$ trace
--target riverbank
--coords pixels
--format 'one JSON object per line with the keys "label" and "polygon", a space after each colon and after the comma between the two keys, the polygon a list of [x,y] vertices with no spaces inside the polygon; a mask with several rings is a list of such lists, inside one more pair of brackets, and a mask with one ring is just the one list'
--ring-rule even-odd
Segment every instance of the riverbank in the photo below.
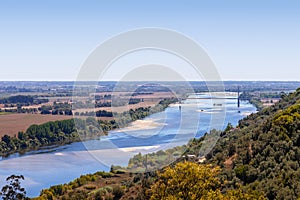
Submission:
{"label": "riverbank", "polygon": [[171,103],[175,103],[178,99],[172,98],[168,99],[165,99],[159,102],[156,106],[152,107],[132,109],[128,111],[116,115],[114,120],[107,121],[99,120],[98,121],[93,118],[81,119],[76,118],[62,121],[48,122],[44,124],[31,126],[24,132],[19,132],[17,136],[13,137],[6,135],[2,137],[0,145],[0,157],[6,157],[17,152],[21,155],[29,151],[35,151],[41,148],[55,145],[59,146],[75,142],[88,140],[98,138],[101,136],[106,135],[108,131],[128,126],[132,121],[143,119],[148,116],[155,113],[164,111]]}

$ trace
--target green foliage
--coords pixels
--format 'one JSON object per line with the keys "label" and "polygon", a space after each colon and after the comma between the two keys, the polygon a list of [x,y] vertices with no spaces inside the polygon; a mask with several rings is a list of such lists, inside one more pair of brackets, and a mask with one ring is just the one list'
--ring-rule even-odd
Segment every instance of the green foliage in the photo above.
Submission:
{"label": "green foliage", "polygon": [[268,108],[264,108],[260,112],[251,115],[240,121],[237,129],[231,131],[227,130],[223,132],[221,137],[211,152],[207,156],[208,163],[219,164],[222,168],[220,175],[226,182],[228,188],[234,188],[238,184],[242,184],[249,188],[265,193],[267,199],[297,199],[300,195],[300,188],[299,184],[300,180],[300,95],[300,88],[294,93],[283,96],[283,99],[278,103]]}
{"label": "green foliage", "polygon": [[26,198],[26,193],[25,189],[21,187],[21,183],[20,180],[24,180],[24,179],[23,175],[11,175],[5,180],[10,184],[3,186],[3,187],[0,193],[0,196],[2,196],[2,199],[5,200],[24,200],[29,198]]}
{"label": "green foliage", "polygon": [[[89,199],[112,200],[120,199],[123,195],[125,191],[123,187],[120,183],[116,183],[107,180],[112,179],[119,177],[115,174],[110,172],[98,172],[91,174],[83,175],[67,184],[51,186],[49,189],[43,189],[39,197],[35,198],[37,200],[66,199],[79,199],[77,200],[85,199]],[[106,183],[107,185],[103,186],[103,183]],[[110,182],[113,185],[108,185]]]}
{"label": "green foliage", "polygon": [[17,96],[12,96],[5,98],[1,98],[0,100],[0,104],[5,104],[5,107],[14,106],[27,106],[35,104],[39,104],[48,102],[48,99],[39,99],[38,96],[22,95],[15,95]]}
{"label": "green foliage", "polygon": [[[49,122],[39,125],[32,125],[24,132],[19,132],[17,137],[12,137],[5,135],[1,138],[0,147],[0,156],[6,156],[12,153],[38,149],[40,147],[58,144],[64,144],[72,142],[77,141],[86,137],[93,137],[98,136],[102,133],[99,130],[98,122],[91,124],[92,122],[80,119],[71,119],[59,121]],[[90,127],[94,127],[91,130]],[[96,128],[98,131],[94,131]]]}
{"label": "green foliage", "polygon": [[231,123],[228,123],[227,126],[224,131],[227,132],[234,128]]}
{"label": "green foliage", "polygon": [[225,193],[221,193],[222,187],[221,181],[217,176],[220,170],[219,167],[214,168],[209,165],[199,165],[195,163],[189,162],[181,162],[172,167],[167,167],[164,172],[158,174],[158,179],[152,186],[149,192],[151,195],[151,200],[167,200],[171,199],[182,200],[199,200],[232,199],[264,199],[261,194],[250,191],[244,192],[241,188],[234,190],[230,190]]}
{"label": "green foliage", "polygon": [[130,158],[128,164],[127,169],[131,171],[138,172],[145,172],[146,168],[146,164],[148,170],[155,170],[168,165],[170,164],[183,155],[185,148],[183,147],[174,147],[174,148],[163,151],[162,150],[144,155],[140,153]]}
{"label": "green foliage", "polygon": [[53,105],[44,105],[38,108],[41,114],[45,114],[60,115],[72,115],[72,109],[71,104],[67,103],[68,102],[62,103],[58,103],[54,102]]}
{"label": "green foliage", "polygon": [[220,187],[220,181],[216,178],[215,174],[218,172],[219,168],[212,168],[208,166],[198,165],[194,163],[188,162],[178,163],[174,168],[168,167],[166,169],[163,173],[158,175],[159,179],[151,188],[151,194],[152,192],[151,200],[175,199],[182,199],[186,200],[197,199],[201,199],[202,197],[207,195],[210,191]]}
{"label": "green foliage", "polygon": [[199,154],[201,146],[202,148],[202,143],[206,137],[202,137],[198,139],[194,138],[189,141],[188,144],[171,148],[164,151],[162,150],[144,155],[140,153],[130,158],[128,164],[127,169],[131,171],[138,172],[145,172],[146,165],[147,163],[147,167],[148,171],[159,169],[162,167],[179,162],[180,161],[185,160],[182,158],[188,155],[194,155],[196,158]]}
{"label": "green foliage", "polygon": [[7,98],[4,98],[0,99],[0,103],[3,104],[15,104],[19,103],[26,104],[33,104],[34,101],[34,97],[32,96],[16,95],[18,96],[11,96]]}

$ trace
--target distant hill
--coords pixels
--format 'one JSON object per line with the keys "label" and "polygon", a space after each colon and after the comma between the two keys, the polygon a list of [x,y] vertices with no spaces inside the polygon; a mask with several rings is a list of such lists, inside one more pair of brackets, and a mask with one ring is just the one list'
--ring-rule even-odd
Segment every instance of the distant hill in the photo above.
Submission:
{"label": "distant hill", "polygon": [[257,113],[251,115],[240,121],[237,128],[225,131],[211,152],[206,157],[208,163],[212,163],[221,166],[221,177],[228,188],[233,188],[239,183],[253,190],[264,192],[265,196],[269,199],[297,199],[300,195],[300,101],[300,88],[295,92],[284,97],[281,101],[276,104]]}

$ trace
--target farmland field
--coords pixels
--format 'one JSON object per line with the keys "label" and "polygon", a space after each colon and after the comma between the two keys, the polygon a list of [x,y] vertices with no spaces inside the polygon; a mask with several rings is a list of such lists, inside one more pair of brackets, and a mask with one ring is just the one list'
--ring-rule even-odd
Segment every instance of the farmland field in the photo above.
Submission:
{"label": "farmland field", "polygon": [[0,115],[0,136],[7,135],[13,136],[17,134],[20,131],[26,131],[26,130],[30,125],[35,124],[41,124],[50,121],[69,119],[73,117],[71,114],[71,116],[59,115],[50,115],[30,114],[3,114],[5,115]]}

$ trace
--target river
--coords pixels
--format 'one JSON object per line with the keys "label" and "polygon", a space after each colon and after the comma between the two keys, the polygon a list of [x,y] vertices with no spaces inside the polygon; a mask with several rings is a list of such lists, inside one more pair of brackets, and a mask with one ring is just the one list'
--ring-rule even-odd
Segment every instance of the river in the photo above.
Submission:
{"label": "river", "polygon": [[156,113],[142,120],[136,121],[126,128],[119,130],[110,131],[108,135],[103,137],[99,140],[93,140],[82,142],[78,142],[54,148],[31,152],[21,156],[17,154],[11,155],[10,157],[0,160],[0,188],[6,184],[5,179],[12,174],[23,174],[26,180],[21,183],[30,197],[37,196],[42,189],[53,185],[66,183],[78,177],[83,174],[93,173],[97,171],[109,171],[111,164],[126,166],[130,157],[140,152],[147,153],[169,148],[187,143],[193,137],[200,137],[206,132],[213,128],[221,129],[225,128],[228,122],[236,126],[238,121],[251,113],[256,112],[256,108],[252,105],[245,101],[241,101],[241,106],[237,109],[237,99],[230,99],[237,94],[226,93],[227,99],[204,99],[207,97],[221,97],[218,93],[211,94],[203,93],[189,96],[194,98],[184,100],[181,104],[171,104],[164,112]]}

